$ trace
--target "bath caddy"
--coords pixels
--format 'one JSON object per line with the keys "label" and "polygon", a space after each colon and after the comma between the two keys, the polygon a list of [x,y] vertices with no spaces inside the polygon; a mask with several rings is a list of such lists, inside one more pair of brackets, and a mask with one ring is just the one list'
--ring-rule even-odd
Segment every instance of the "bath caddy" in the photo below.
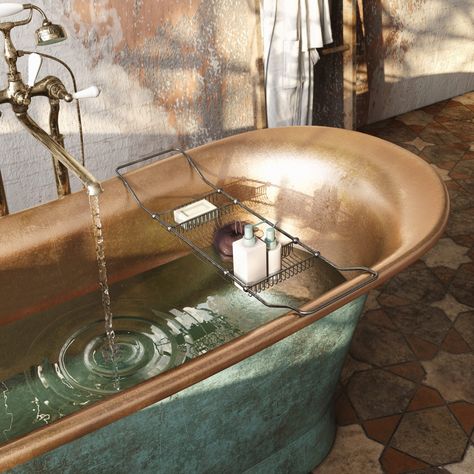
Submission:
{"label": "bath caddy", "polygon": [[[272,308],[289,309],[301,316],[309,316],[329,305],[356,292],[378,278],[377,272],[367,267],[361,266],[341,267],[327,259],[317,250],[310,247],[250,207],[241,200],[233,196],[223,189],[216,186],[208,180],[190,155],[181,149],[175,148],[151,154],[116,167],[116,173],[139,206],[169,232],[178,238],[192,249],[196,255],[212,265],[226,278],[266,306]],[[282,266],[280,271],[251,285],[246,284],[232,273],[232,263],[221,258],[213,249],[212,243],[214,234],[217,228],[234,221],[243,221],[255,224],[265,224],[272,227],[288,240],[282,246]],[[171,153],[179,153],[186,159],[191,167],[209,188],[208,192],[171,210],[155,212],[145,206],[130,183],[122,172],[125,168],[167,155]],[[324,262],[342,274],[366,274],[360,283],[315,307],[305,311],[291,305],[270,303],[261,295],[264,291],[312,267],[318,259]],[[175,212],[204,198],[215,207],[211,210],[191,219],[178,224],[174,218]],[[254,188],[252,197],[257,198],[265,195],[265,185]]]}

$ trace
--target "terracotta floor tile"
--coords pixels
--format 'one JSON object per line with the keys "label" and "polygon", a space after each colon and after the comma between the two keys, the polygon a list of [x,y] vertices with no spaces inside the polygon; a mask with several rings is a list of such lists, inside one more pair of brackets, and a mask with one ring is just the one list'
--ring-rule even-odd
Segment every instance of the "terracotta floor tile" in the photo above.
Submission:
{"label": "terracotta floor tile", "polygon": [[436,307],[419,304],[405,306],[387,309],[387,313],[402,333],[408,336],[415,336],[427,342],[438,345],[443,341],[448,331],[451,326],[451,322],[444,312],[440,309]]}
{"label": "terracotta floor tile", "polygon": [[380,367],[410,361],[415,359],[415,355],[406,342],[405,338],[397,331],[386,329],[385,327],[372,324],[364,319],[359,324],[354,334],[350,352],[353,357],[357,359]]}
{"label": "terracotta floor tile", "polygon": [[337,435],[333,449],[327,458],[317,468],[313,470],[313,474],[382,474],[382,470],[379,462],[379,458],[382,452],[383,446],[376,442],[367,438],[361,426],[359,425],[352,425],[338,428]]}
{"label": "terracotta floor tile", "polygon": [[385,368],[391,372],[413,381],[415,382],[419,382],[425,377],[425,373],[423,368],[421,364],[416,361],[412,361],[414,362],[409,362],[393,366],[387,367]]}
{"label": "terracotta floor tile", "polygon": [[428,162],[435,164],[439,164],[452,161],[456,162],[462,159],[465,153],[465,150],[450,146],[451,145],[432,145],[424,148],[420,155],[421,157],[426,158]]}
{"label": "terracotta floor tile", "polygon": [[448,332],[441,346],[441,349],[447,352],[454,354],[458,354],[470,352],[471,350],[470,346],[466,342],[455,329],[451,328]]}
{"label": "terracotta floor tile", "polygon": [[467,263],[471,261],[467,254],[469,248],[459,245],[450,238],[442,238],[437,243],[433,249],[432,249],[421,258],[429,268],[442,266],[450,268],[454,270],[458,268],[462,264]]}
{"label": "terracotta floor tile", "polygon": [[436,389],[443,397],[447,402],[464,401],[474,403],[474,353],[462,354],[452,354],[441,351],[431,360],[421,362],[426,372],[425,384]]}
{"label": "terracotta floor tile", "polygon": [[470,208],[454,213],[449,217],[447,229],[446,231],[450,237],[453,237],[463,235],[472,235],[474,227],[474,209]]}
{"label": "terracotta floor tile", "polygon": [[410,403],[406,411],[412,411],[444,405],[445,403],[444,399],[440,395],[437,391],[429,387],[422,385],[418,389]]}
{"label": "terracotta floor tile", "polygon": [[455,189],[459,189],[460,187],[460,186],[457,182],[453,181],[450,181],[446,183],[446,188],[447,186],[448,190]]}
{"label": "terracotta floor tile", "polygon": [[420,150],[416,147],[411,144],[407,143],[397,143],[397,145],[402,147],[408,151],[416,155],[418,155],[420,154]]}
{"label": "terracotta floor tile", "polygon": [[455,100],[455,98],[450,98],[452,99],[448,99],[446,103],[444,108],[459,107],[459,100]]}
{"label": "terracotta floor tile", "polygon": [[[463,146],[466,152],[472,151],[470,152],[474,151],[474,136],[470,136],[463,139],[465,140],[457,143],[458,144],[453,144],[453,147],[458,147],[460,150]],[[469,157],[464,158],[469,160]]]}
{"label": "terracotta floor tile", "polygon": [[390,118],[388,119],[383,120],[367,125],[363,126],[360,131],[364,133],[368,133],[373,134],[375,131],[396,126],[394,127],[400,126],[400,121],[395,119],[396,118]]}
{"label": "terracotta floor tile", "polygon": [[453,119],[449,117],[444,117],[439,115],[436,117],[436,121],[437,123],[442,125],[443,123],[452,121]]}
{"label": "terracotta floor tile", "polygon": [[429,468],[410,472],[410,474],[453,474],[441,467],[429,467]]}
{"label": "terracotta floor tile", "polygon": [[437,165],[444,169],[447,169],[449,172],[449,177],[453,180],[459,180],[466,179],[470,176],[458,171],[458,170],[451,168],[442,167],[441,165]]}
{"label": "terracotta floor tile", "polygon": [[462,461],[454,464],[450,464],[446,466],[450,474],[470,474],[474,473],[474,446],[470,446],[467,451]]}
{"label": "terracotta floor tile", "polygon": [[443,406],[411,412],[404,414],[390,442],[390,446],[431,465],[439,465],[461,461],[468,443],[468,437],[447,407]]}
{"label": "terracotta floor tile", "polygon": [[473,246],[470,251],[469,251],[467,255],[468,255],[470,259],[474,261],[474,235],[472,236],[473,242]]}
{"label": "terracotta floor tile", "polygon": [[394,143],[398,143],[409,142],[416,139],[417,135],[418,134],[402,123],[398,122],[399,123],[394,123],[392,127],[385,128],[377,130],[375,133],[376,136]]}
{"label": "terracotta floor tile", "polygon": [[470,150],[470,146],[469,142],[457,142],[459,143],[453,143],[451,147],[466,151]]}
{"label": "terracotta floor tile", "polygon": [[412,382],[381,369],[375,369],[356,373],[351,379],[347,387],[348,396],[360,419],[366,420],[403,413],[414,394],[416,390],[416,384]]}
{"label": "terracotta floor tile", "polygon": [[396,327],[389,317],[385,311],[381,309],[371,311],[367,311],[364,316],[364,321],[368,323],[374,324],[385,328],[391,330],[396,330]]}
{"label": "terracotta floor tile", "polygon": [[435,116],[435,120],[439,121],[440,119],[457,120],[469,120],[474,118],[474,112],[468,108],[462,105],[457,102],[452,102],[458,105],[449,106],[445,107],[439,114]]}
{"label": "terracotta floor tile", "polygon": [[368,437],[383,444],[387,443],[395,430],[401,418],[401,415],[395,415],[372,420],[365,421],[362,424]]}
{"label": "terracotta floor tile", "polygon": [[434,122],[428,125],[421,133],[420,131],[420,136],[424,141],[429,142],[440,145],[456,143],[461,141],[457,136],[446,129],[444,125]]}
{"label": "terracotta floor tile", "polygon": [[392,307],[406,305],[412,303],[430,303],[439,299],[445,292],[443,285],[425,265],[422,269],[419,265],[416,271],[413,267],[397,275],[388,282],[383,288],[378,300],[382,306]]}
{"label": "terracotta floor tile", "polygon": [[459,185],[456,182],[450,181],[456,184],[456,189],[449,189],[450,198],[450,202],[452,211],[465,210],[474,207],[474,184],[468,185],[469,190]]}
{"label": "terracotta floor tile", "polygon": [[346,394],[344,393],[340,395],[335,404],[335,408],[336,420],[338,425],[343,426],[358,423],[357,415],[352,406]]}
{"label": "terracotta floor tile", "polygon": [[[455,242],[466,247],[472,246],[471,250],[467,253],[468,257],[473,261],[474,261],[474,255],[473,257],[472,252],[474,249],[474,234],[470,235],[464,235],[454,236],[453,239]],[[473,193],[474,195],[474,190]]]}
{"label": "terracotta floor tile", "polygon": [[432,167],[437,173],[444,182],[446,182],[452,179],[453,179],[450,175],[449,170],[444,169],[435,164],[431,164]]}
{"label": "terracotta floor tile", "polygon": [[449,408],[461,425],[468,436],[472,433],[474,426],[474,404],[469,403],[465,402],[456,402],[448,405]]}
{"label": "terracotta floor tile", "polygon": [[406,338],[411,348],[415,354],[418,359],[422,361],[432,359],[437,353],[439,349],[437,345],[426,341],[416,336],[407,335]]}
{"label": "terracotta floor tile", "polygon": [[464,312],[459,315],[455,322],[454,326],[458,332],[462,335],[463,339],[469,344],[472,350],[474,350],[474,311],[467,311],[469,312]]}
{"label": "terracotta floor tile", "polygon": [[468,179],[474,177],[474,159],[467,160],[459,161],[450,172],[450,176],[454,179]]}
{"label": "terracotta floor tile", "polygon": [[414,139],[409,141],[404,141],[403,144],[408,145],[414,147],[418,150],[418,154],[426,148],[433,145],[433,143],[427,142],[423,140],[418,136]]}
{"label": "terracotta floor tile", "polygon": [[470,92],[457,97],[452,98],[451,101],[457,102],[467,106],[470,105],[474,105],[474,93]]}
{"label": "terracotta floor tile", "polygon": [[434,275],[444,284],[447,285],[451,282],[457,272],[454,269],[446,267],[433,267],[431,270]]}
{"label": "terracotta floor tile", "polygon": [[424,127],[429,124],[433,121],[433,115],[426,112],[422,110],[414,110],[416,111],[411,111],[396,117],[396,120],[401,122],[411,127],[416,126],[420,127]]}
{"label": "terracotta floor tile", "polygon": [[474,134],[474,123],[467,121],[451,120],[453,121],[443,122],[442,126],[448,130],[457,137],[460,141],[467,142],[471,141]]}
{"label": "terracotta floor tile", "polygon": [[[438,163],[438,165],[437,166],[442,169],[450,171],[451,170],[457,165],[457,162],[455,161],[445,161]],[[451,178],[455,179],[454,177]]]}
{"label": "terracotta floor tile", "polygon": [[377,299],[380,293],[380,289],[374,289],[376,290],[371,290],[368,295],[365,306],[366,310],[365,314],[364,312],[364,317],[369,312],[373,310],[380,309],[380,305]]}
{"label": "terracotta floor tile", "polygon": [[348,354],[345,361],[341,375],[340,379],[341,385],[345,386],[353,374],[360,371],[371,369],[373,368],[373,366],[360,361],[355,359],[349,354]]}
{"label": "terracotta floor tile", "polygon": [[380,460],[382,466],[387,474],[403,474],[430,467],[429,464],[423,462],[393,448],[387,448],[384,452]]}
{"label": "terracotta floor tile", "polygon": [[447,105],[447,100],[440,102],[426,106],[419,110],[425,111],[423,112],[433,115],[433,121],[434,119],[434,115],[435,115],[441,112],[443,108]]}
{"label": "terracotta floor tile", "polygon": [[453,322],[457,319],[459,314],[469,311],[471,307],[464,305],[460,303],[448,292],[443,299],[433,303],[431,305],[439,308],[444,311],[447,317]]}
{"label": "terracotta floor tile", "polygon": [[[462,265],[458,270],[449,288],[450,293],[461,303],[469,306],[474,307],[474,263]],[[474,225],[474,212],[472,217]]]}
{"label": "terracotta floor tile", "polygon": [[416,133],[418,134],[423,131],[426,125],[425,125],[412,124],[407,126]]}

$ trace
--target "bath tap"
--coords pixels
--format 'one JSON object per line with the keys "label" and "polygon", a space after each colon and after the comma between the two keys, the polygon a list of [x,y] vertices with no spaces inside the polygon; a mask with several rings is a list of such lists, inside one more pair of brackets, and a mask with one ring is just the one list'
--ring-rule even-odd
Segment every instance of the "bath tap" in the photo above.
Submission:
{"label": "bath tap", "polygon": [[[33,12],[37,10],[43,17],[42,26],[35,31],[36,41],[38,46],[53,44],[65,40],[67,36],[63,28],[59,25],[51,23],[44,12],[34,4],[0,3],[0,19],[24,11],[29,11],[27,18],[17,21],[9,21],[0,23],[0,29],[4,37],[4,55],[8,70],[7,74],[8,86],[0,92],[0,104],[10,103],[17,118],[38,141],[51,151],[54,163],[58,193],[60,197],[70,192],[69,180],[66,168],[78,176],[86,188],[89,195],[98,195],[102,190],[99,181],[65,149],[63,137],[59,132],[58,119],[60,101],[72,102],[72,100],[99,96],[100,91],[94,85],[80,92],[69,93],[60,79],[54,76],[48,76],[37,82],[36,81],[40,69],[43,56],[58,61],[70,70],[63,62],[49,55],[19,51],[14,47],[11,37],[11,30],[16,27],[26,25],[32,20]],[[48,97],[50,104],[50,135],[29,116],[28,111],[32,98],[37,96]],[[25,54],[29,54],[28,67],[28,78],[26,84],[17,69],[17,59]]]}

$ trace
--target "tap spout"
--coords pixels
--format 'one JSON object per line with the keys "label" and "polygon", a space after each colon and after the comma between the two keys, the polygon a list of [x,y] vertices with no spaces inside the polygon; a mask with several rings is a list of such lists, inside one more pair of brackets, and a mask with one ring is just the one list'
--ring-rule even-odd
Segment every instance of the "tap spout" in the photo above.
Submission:
{"label": "tap spout", "polygon": [[17,111],[16,115],[18,119],[37,140],[50,150],[54,157],[79,178],[87,189],[88,194],[92,196],[100,194],[102,190],[100,183],[95,177],[58,143],[54,140],[28,115],[26,111]]}

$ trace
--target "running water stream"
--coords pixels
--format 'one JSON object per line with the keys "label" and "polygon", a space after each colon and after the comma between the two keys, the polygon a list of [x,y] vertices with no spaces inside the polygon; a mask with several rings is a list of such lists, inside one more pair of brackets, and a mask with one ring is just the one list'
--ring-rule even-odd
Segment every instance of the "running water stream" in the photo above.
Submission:
{"label": "running water stream", "polygon": [[89,195],[89,201],[93,226],[93,233],[95,241],[95,248],[98,267],[99,283],[101,291],[102,304],[105,317],[105,329],[108,345],[107,352],[113,364],[116,349],[115,338],[115,333],[113,327],[113,315],[111,309],[111,304],[109,288],[107,278],[107,272],[104,245],[104,241],[102,229],[102,224],[100,216],[99,195]]}

